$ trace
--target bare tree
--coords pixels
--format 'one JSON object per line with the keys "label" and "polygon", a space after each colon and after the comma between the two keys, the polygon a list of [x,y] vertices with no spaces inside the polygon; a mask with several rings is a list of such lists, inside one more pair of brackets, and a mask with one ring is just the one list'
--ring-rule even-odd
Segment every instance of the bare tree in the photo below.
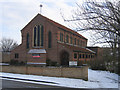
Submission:
{"label": "bare tree", "polygon": [[[113,52],[114,61],[119,60],[119,62],[120,65],[120,61],[119,58],[120,60],[120,1],[116,2],[118,1],[114,2],[114,3],[107,0],[103,2],[95,2],[95,0],[93,1],[88,1],[84,2],[84,3],[81,7],[81,5],[77,3],[77,7],[78,7],[74,14],[72,15],[72,19],[68,20],[67,21],[64,17],[64,21],[75,23],[76,27],[77,27],[76,30],[79,31],[91,31],[93,32],[94,30],[94,35],[92,35],[94,39],[93,39],[95,44],[100,44],[107,43],[111,48]],[[115,62],[114,65],[115,67]]]}
{"label": "bare tree", "polygon": [[18,46],[17,42],[12,39],[7,38],[3,38],[0,42],[0,46],[1,46],[3,52],[9,52],[14,49],[14,48]]}

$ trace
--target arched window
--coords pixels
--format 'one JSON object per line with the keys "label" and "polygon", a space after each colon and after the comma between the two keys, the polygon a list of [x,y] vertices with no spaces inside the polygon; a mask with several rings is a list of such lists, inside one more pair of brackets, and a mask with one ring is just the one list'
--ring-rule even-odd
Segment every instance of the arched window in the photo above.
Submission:
{"label": "arched window", "polygon": [[72,35],[70,38],[70,44],[74,43],[72,41]]}
{"label": "arched window", "polygon": [[77,41],[78,47],[79,45],[79,38]]}
{"label": "arched window", "polygon": [[27,37],[26,40],[27,38],[26,46],[28,50],[29,47],[29,33],[27,33]]}
{"label": "arched window", "polygon": [[74,38],[74,45],[76,45],[76,38]]}
{"label": "arched window", "polygon": [[63,42],[63,33],[60,33],[60,41]]}
{"label": "arched window", "polygon": [[34,46],[36,46],[37,37],[36,34],[37,32],[35,31],[37,31],[35,26],[34,28]]}
{"label": "arched window", "polygon": [[37,35],[38,33],[37,42],[37,46],[40,46],[40,26],[38,25],[37,27],[38,31]]}
{"label": "arched window", "polygon": [[43,46],[43,40],[44,42],[43,38],[44,34],[44,30],[43,25],[36,25],[38,26],[34,27],[33,34],[34,40],[33,38],[34,42],[34,46],[33,44],[34,47],[39,47]]}
{"label": "arched window", "polygon": [[52,38],[51,32],[50,30],[48,33],[48,48],[51,48],[51,43],[52,41],[51,36]]}
{"label": "arched window", "polygon": [[66,35],[66,43],[69,43],[69,37],[70,36]]}
{"label": "arched window", "polygon": [[43,46],[44,37],[43,39],[44,33],[44,28],[42,24],[41,27],[41,35],[40,33],[41,39],[41,45],[39,46]]}

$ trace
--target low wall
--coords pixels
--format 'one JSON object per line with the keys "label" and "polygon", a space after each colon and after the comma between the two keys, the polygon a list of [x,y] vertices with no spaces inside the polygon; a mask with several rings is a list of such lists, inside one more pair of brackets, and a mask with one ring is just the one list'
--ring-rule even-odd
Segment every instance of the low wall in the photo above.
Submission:
{"label": "low wall", "polygon": [[79,67],[39,67],[25,66],[2,66],[2,72],[16,73],[27,74],[37,75],[46,76],[61,77],[78,78],[81,79],[88,80],[88,67],[87,66]]}

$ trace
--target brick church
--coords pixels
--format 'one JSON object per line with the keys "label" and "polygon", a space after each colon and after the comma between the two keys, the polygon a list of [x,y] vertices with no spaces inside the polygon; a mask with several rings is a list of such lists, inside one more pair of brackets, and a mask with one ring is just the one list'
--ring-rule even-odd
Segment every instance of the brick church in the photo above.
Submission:
{"label": "brick church", "polygon": [[22,43],[11,52],[11,60],[16,60],[26,62],[29,64],[35,64],[46,65],[46,60],[48,60],[48,59],[52,62],[56,62],[57,64],[62,66],[71,64],[69,63],[72,62],[76,62],[88,60],[94,59],[95,52],[87,48],[87,40],[86,38],[75,31],[72,30],[54,21],[49,19],[46,17],[40,14],[38,14],[21,30],[22,42]]}

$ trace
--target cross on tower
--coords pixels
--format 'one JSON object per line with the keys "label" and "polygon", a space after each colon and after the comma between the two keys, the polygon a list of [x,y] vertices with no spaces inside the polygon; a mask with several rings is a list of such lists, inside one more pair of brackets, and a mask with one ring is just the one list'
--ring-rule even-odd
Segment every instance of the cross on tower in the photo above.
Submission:
{"label": "cross on tower", "polygon": [[40,4],[40,15],[42,11],[42,4]]}

